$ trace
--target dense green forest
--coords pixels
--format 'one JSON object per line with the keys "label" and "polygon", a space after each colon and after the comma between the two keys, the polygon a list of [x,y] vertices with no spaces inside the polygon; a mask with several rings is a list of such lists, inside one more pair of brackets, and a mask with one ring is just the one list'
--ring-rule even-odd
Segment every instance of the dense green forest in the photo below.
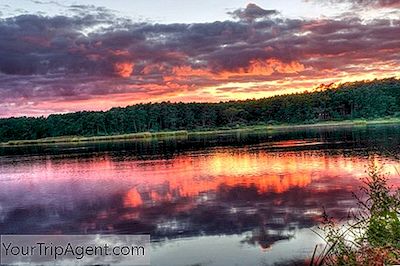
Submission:
{"label": "dense green forest", "polygon": [[310,123],[329,120],[338,120],[362,118],[373,118],[400,115],[400,80],[392,78],[367,82],[346,83],[336,88],[329,88],[322,91],[309,92],[279,96],[254,100],[234,101],[215,103],[172,103],[168,102],[139,104],[121,108],[113,108],[104,112],[79,112],[64,114],[56,114],[39,118],[25,117],[0,119],[0,141],[35,139],[49,137],[77,135],[82,136],[108,135],[151,131],[192,130],[200,130],[227,127],[235,127],[239,125],[276,124],[285,123]]}

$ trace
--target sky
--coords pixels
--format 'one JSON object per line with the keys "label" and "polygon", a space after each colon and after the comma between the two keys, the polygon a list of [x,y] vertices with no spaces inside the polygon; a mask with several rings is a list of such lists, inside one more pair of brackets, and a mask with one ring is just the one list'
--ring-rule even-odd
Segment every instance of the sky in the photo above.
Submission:
{"label": "sky", "polygon": [[400,77],[400,0],[267,0],[263,1],[221,0],[134,0],[79,0],[0,0],[0,117],[25,116],[37,116],[85,110],[107,110],[113,107],[149,102],[211,102],[268,97],[282,94],[316,90],[323,84],[339,83],[390,77]]}

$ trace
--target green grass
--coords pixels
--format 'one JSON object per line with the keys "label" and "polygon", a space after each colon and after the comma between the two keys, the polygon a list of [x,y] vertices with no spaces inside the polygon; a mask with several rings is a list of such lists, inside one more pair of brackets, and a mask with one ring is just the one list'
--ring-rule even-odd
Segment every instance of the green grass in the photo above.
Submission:
{"label": "green grass", "polygon": [[186,131],[173,131],[169,132],[158,132],[154,133],[148,132],[115,135],[105,136],[93,136],[89,137],[73,136],[67,136],[46,138],[34,140],[15,140],[2,143],[3,146],[28,145],[37,144],[49,144],[66,143],[89,142],[113,141],[116,140],[134,140],[147,139],[158,138],[156,139],[173,138],[186,137],[189,133]]}
{"label": "green grass", "polygon": [[194,131],[190,131],[182,130],[178,131],[148,132],[102,136],[66,136],[54,137],[32,140],[13,140],[0,144],[0,146],[9,146],[32,145],[49,144],[68,143],[91,142],[113,141],[124,140],[143,140],[158,139],[179,138],[183,138],[201,136],[226,135],[229,134],[259,132],[271,133],[282,130],[298,130],[315,128],[338,127],[357,127],[371,125],[400,124],[400,118],[390,118],[382,118],[371,120],[361,119],[337,121],[327,121],[314,123],[292,124],[261,125],[247,126],[240,126],[233,128],[225,127],[225,128]]}

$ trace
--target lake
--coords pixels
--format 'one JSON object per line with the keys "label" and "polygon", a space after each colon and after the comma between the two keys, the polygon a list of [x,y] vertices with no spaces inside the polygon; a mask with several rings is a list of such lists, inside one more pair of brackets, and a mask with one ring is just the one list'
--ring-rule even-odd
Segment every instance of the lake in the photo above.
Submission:
{"label": "lake", "polygon": [[128,141],[0,148],[0,234],[150,234],[152,240],[151,265],[282,265],[304,260],[310,257],[315,246],[323,241],[311,230],[317,227],[324,209],[330,216],[345,220],[350,209],[357,207],[352,192],[359,192],[360,178],[365,177],[369,159],[384,165],[384,171],[390,176],[392,185],[400,184],[396,170],[400,153],[400,126],[366,126],[328,129],[324,128],[304,130],[257,133],[237,133],[213,136],[202,136],[171,140]]}

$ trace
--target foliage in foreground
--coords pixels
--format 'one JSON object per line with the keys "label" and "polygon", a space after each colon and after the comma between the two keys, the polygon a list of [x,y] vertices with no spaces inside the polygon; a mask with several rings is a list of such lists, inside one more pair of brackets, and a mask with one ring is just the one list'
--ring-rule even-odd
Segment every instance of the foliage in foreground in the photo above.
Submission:
{"label": "foliage in foreground", "polygon": [[315,249],[310,265],[389,265],[400,264],[400,222],[399,218],[400,204],[400,189],[393,190],[388,184],[388,179],[386,175],[382,174],[382,168],[377,166],[372,159],[368,169],[368,177],[363,180],[363,185],[361,189],[363,196],[362,198],[355,195],[358,201],[360,209],[357,213],[351,215],[351,220],[352,221],[340,226],[325,214],[323,226],[321,228],[324,232],[326,243],[325,248],[317,258]]}

